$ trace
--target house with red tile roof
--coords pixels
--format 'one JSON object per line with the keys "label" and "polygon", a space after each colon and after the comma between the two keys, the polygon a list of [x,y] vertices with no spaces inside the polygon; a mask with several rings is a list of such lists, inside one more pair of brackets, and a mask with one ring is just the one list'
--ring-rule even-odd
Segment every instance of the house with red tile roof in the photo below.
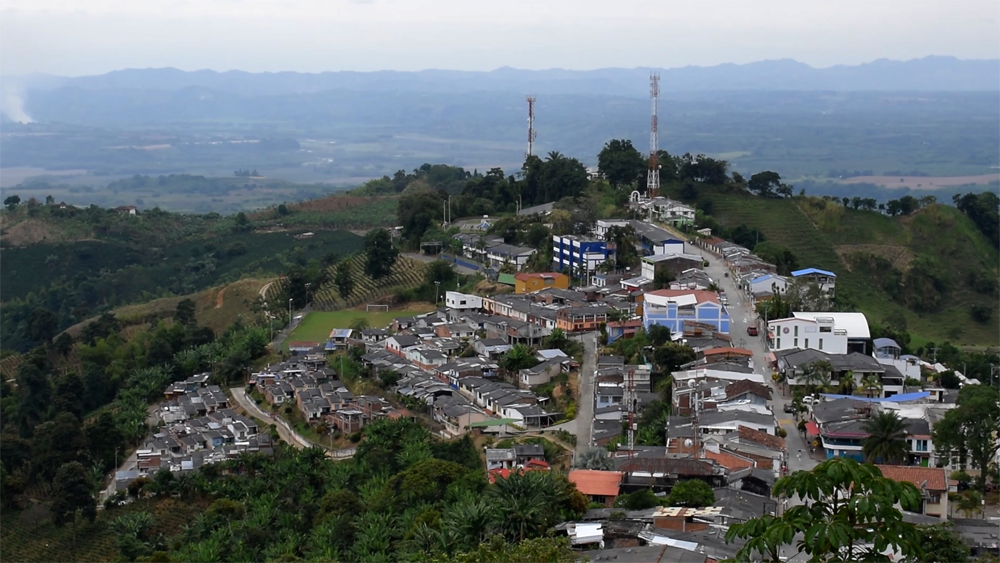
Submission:
{"label": "house with red tile roof", "polygon": [[921,514],[938,517],[942,520],[947,520],[949,512],[948,502],[948,493],[957,491],[957,488],[951,489],[945,468],[937,468],[914,466],[888,465],[876,465],[885,477],[900,482],[908,482],[917,487],[921,492]]}
{"label": "house with red tile roof", "polygon": [[574,484],[580,492],[587,496],[591,502],[601,503],[608,507],[613,507],[615,500],[619,493],[623,472],[617,471],[588,470],[584,469],[573,469],[568,476],[568,480]]}

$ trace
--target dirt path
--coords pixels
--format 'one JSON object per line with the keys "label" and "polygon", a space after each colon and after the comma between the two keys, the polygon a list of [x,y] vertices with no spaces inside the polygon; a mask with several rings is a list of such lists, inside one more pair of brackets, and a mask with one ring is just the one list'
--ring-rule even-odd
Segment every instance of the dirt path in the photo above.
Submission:
{"label": "dirt path", "polygon": [[218,309],[222,307],[224,302],[224,294],[227,287],[223,287],[216,295],[216,300],[215,309]]}

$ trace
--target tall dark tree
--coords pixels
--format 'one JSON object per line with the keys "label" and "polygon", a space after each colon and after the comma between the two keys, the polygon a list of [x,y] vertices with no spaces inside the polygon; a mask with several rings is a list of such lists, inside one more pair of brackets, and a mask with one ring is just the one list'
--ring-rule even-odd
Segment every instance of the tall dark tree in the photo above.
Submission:
{"label": "tall dark tree", "polygon": [[85,387],[83,382],[79,375],[74,371],[69,371],[57,379],[53,396],[53,405],[55,412],[60,413],[65,412],[74,415],[78,420],[82,420],[84,406],[83,402],[85,393]]}
{"label": "tall dark tree", "polygon": [[366,235],[364,243],[364,249],[366,257],[365,266],[365,272],[374,280],[382,279],[390,274],[398,256],[398,252],[392,243],[391,235],[384,229],[375,229]]}
{"label": "tall dark tree", "polygon": [[84,518],[93,522],[96,518],[96,504],[91,494],[91,484],[86,470],[80,462],[71,462],[58,467],[53,483],[52,495],[53,499],[52,510],[54,523],[58,526],[75,522],[76,511],[80,510]]}
{"label": "tall dark tree", "polygon": [[354,288],[354,282],[349,260],[343,260],[336,266],[334,277],[334,283],[341,298],[346,300]]}
{"label": "tall dark tree", "polygon": [[638,244],[638,236],[634,229],[630,224],[625,226],[613,226],[609,228],[605,236],[606,241],[615,245],[615,265],[616,269],[622,269],[638,265],[639,255],[636,245]]}
{"label": "tall dark tree", "polygon": [[629,186],[633,184],[641,177],[644,170],[648,167],[646,161],[638,150],[634,148],[631,141],[626,139],[615,139],[606,143],[598,156],[598,167],[600,172],[614,187]]}
{"label": "tall dark tree", "polygon": [[[123,445],[125,438],[117,426],[113,414],[104,411],[95,421],[87,425],[85,431],[91,460],[99,463],[106,469],[113,468],[116,458],[116,451]],[[124,454],[123,448],[117,453]]]}
{"label": "tall dark tree", "polygon": [[26,326],[26,336],[37,344],[41,344],[50,341],[57,332],[59,325],[58,316],[53,312],[43,308],[36,308],[32,310],[27,319]]}
{"label": "tall dark tree", "polygon": [[18,368],[16,376],[19,398],[15,415],[21,434],[26,437],[30,436],[37,425],[45,419],[50,405],[51,389],[48,379],[34,362],[24,361]]}
{"label": "tall dark tree", "polygon": [[397,215],[398,224],[402,227],[402,238],[413,243],[419,242],[426,231],[443,220],[444,206],[446,194],[433,190],[423,189],[412,192],[408,190],[399,200]]}
{"label": "tall dark tree", "polygon": [[61,465],[72,462],[85,462],[88,452],[86,436],[83,431],[81,422],[76,417],[69,413],[61,413],[52,420],[39,425],[35,431],[33,441],[33,466],[45,480],[51,479],[54,473]]}
{"label": "tall dark tree", "polygon": [[987,471],[999,448],[996,437],[1000,432],[1000,410],[996,407],[1000,399],[1000,392],[996,387],[984,385],[965,385],[959,392],[956,408],[948,410],[942,420],[935,425],[933,430],[935,449],[944,452],[955,452],[961,457],[969,457],[972,467],[980,470],[977,484],[984,492]]}
{"label": "tall dark tree", "polygon": [[196,305],[194,301],[186,297],[177,304],[174,316],[174,320],[182,325],[186,326],[195,322],[195,317]]}
{"label": "tall dark tree", "polygon": [[689,346],[678,343],[668,342],[656,348],[654,354],[655,362],[663,372],[668,373],[679,370],[681,365],[686,364],[695,360],[697,356],[693,349]]}
{"label": "tall dark tree", "polygon": [[686,153],[680,158],[679,177],[682,181],[687,180],[697,183],[713,185],[724,185],[728,179],[727,172],[728,162],[708,157],[703,154],[693,155]]}

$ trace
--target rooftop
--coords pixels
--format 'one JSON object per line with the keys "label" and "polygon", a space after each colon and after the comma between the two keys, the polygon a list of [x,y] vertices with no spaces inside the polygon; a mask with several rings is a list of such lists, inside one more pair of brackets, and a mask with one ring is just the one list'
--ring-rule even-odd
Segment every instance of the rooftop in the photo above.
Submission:
{"label": "rooftop", "polygon": [[836,328],[846,330],[849,338],[869,339],[871,337],[867,319],[864,313],[856,312],[792,312],[795,318],[814,320],[821,318],[832,318]]}
{"label": "rooftop", "polygon": [[604,496],[617,496],[619,492],[619,486],[621,482],[623,473],[618,471],[605,471],[595,470],[575,469],[570,472],[568,476],[569,481],[575,484],[578,490],[585,495]]}
{"label": "rooftop", "polygon": [[877,465],[884,477],[900,482],[909,482],[919,488],[926,482],[926,489],[932,491],[947,491],[948,487],[948,480],[945,468],[936,468],[913,466],[887,465]]}

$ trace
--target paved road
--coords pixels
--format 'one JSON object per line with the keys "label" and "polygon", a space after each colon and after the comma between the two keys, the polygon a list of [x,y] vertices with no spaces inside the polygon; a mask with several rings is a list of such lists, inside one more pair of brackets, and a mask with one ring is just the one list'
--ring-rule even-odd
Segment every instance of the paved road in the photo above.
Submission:
{"label": "paved road", "polygon": [[584,345],[583,359],[579,374],[579,397],[577,405],[576,429],[577,431],[576,454],[580,455],[591,447],[595,400],[594,393],[595,375],[597,363],[597,333],[585,333],[580,337]]}
{"label": "paved road", "polygon": [[273,417],[258,407],[254,401],[246,396],[245,388],[238,387],[230,389],[235,400],[250,414],[266,423],[272,423],[277,429],[282,440],[298,449],[302,449],[317,446],[327,450],[327,457],[334,459],[345,459],[353,456],[355,449],[332,450],[321,444],[317,444],[305,438],[292,429],[286,421],[277,415]]}
{"label": "paved road", "polygon": [[[786,443],[788,471],[811,470],[823,457],[817,453],[815,458],[810,456],[808,445],[797,429],[797,423],[792,414],[783,412],[784,406],[791,402],[791,398],[783,397],[778,386],[771,379],[771,372],[766,359],[767,350],[764,341],[764,331],[760,330],[758,338],[747,335],[747,326],[758,326],[758,317],[748,303],[748,298],[738,288],[732,277],[724,276],[727,271],[723,259],[706,250],[697,250],[709,263],[706,272],[724,292],[728,300],[727,309],[731,318],[730,333],[735,346],[744,348],[753,352],[753,365],[756,372],[762,375],[772,391],[771,407],[779,424],[787,433]],[[675,235],[684,235],[673,230]]]}

